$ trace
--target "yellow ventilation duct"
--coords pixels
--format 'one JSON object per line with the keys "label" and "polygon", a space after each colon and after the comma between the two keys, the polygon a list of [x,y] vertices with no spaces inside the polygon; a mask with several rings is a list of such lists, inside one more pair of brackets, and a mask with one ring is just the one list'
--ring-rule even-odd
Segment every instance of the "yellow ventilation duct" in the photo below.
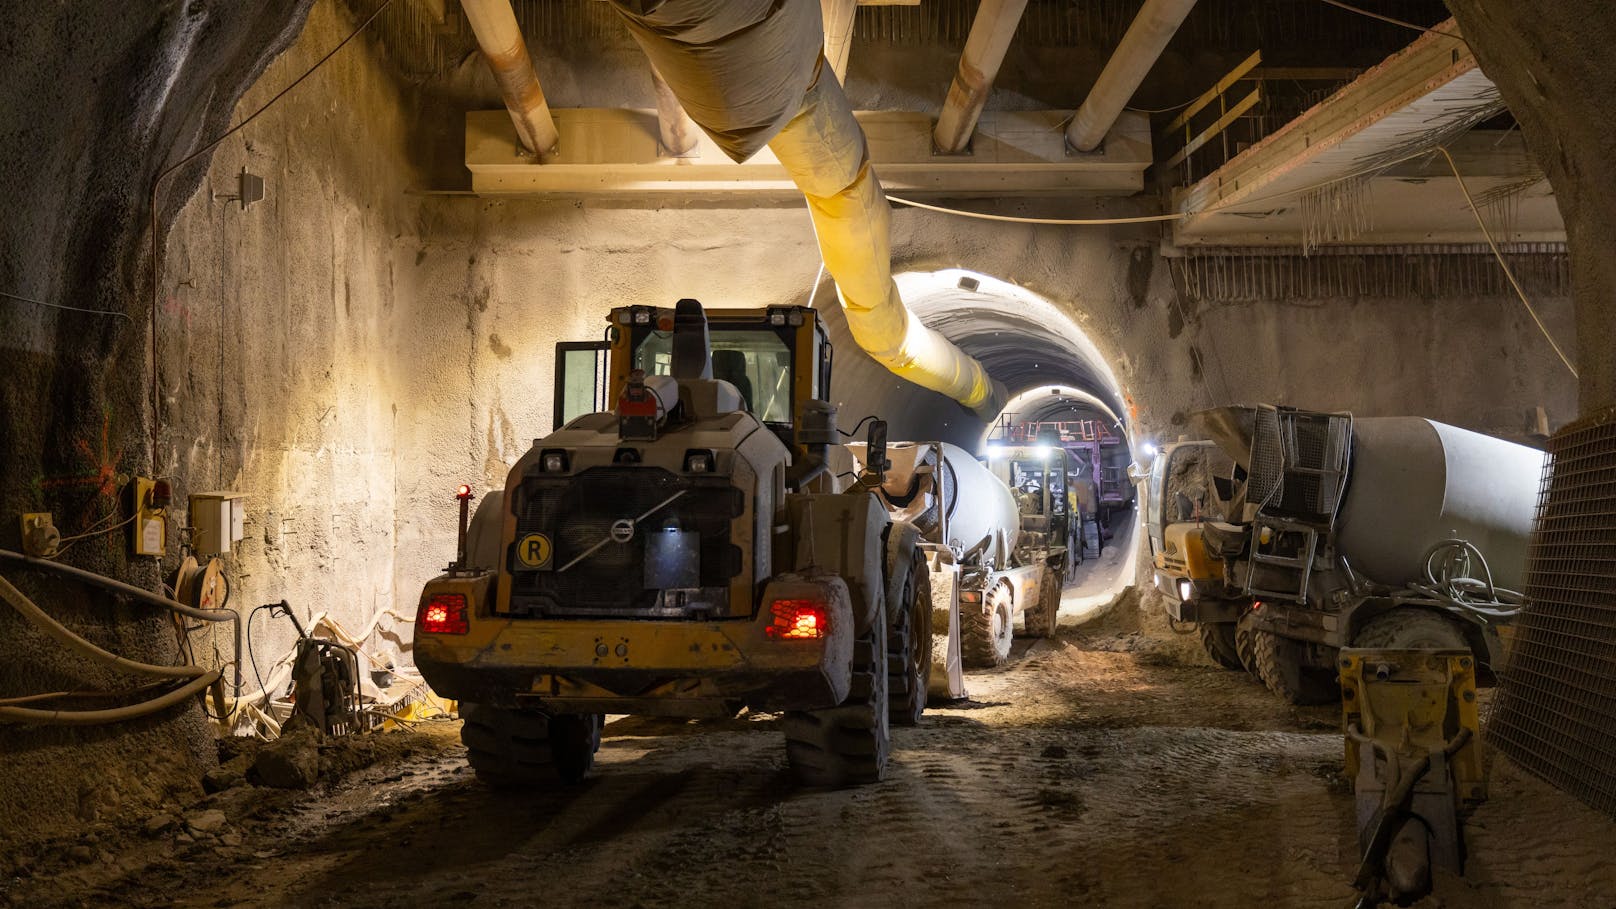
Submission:
{"label": "yellow ventilation duct", "polygon": [[900,377],[953,398],[987,420],[995,416],[1006,398],[1005,390],[977,362],[907,311],[890,273],[890,210],[869,161],[865,138],[836,79],[825,72],[820,5],[805,0],[611,0],[633,34],[693,120],[732,158],[743,161],[767,143],[806,197],[827,271],[834,278],[853,338],[869,355]]}

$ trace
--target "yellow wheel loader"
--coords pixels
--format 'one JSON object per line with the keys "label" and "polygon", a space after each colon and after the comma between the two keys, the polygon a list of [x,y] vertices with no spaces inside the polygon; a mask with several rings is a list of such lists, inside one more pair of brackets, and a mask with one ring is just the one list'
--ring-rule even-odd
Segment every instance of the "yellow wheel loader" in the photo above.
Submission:
{"label": "yellow wheel loader", "polygon": [[415,662],[438,694],[462,701],[463,737],[473,770],[490,784],[525,786],[574,782],[590,771],[606,714],[728,718],[745,709],[782,712],[789,765],[806,785],[837,786],[878,781],[886,771],[890,722],[915,723],[924,709],[932,649],[926,561],[913,526],[891,520],[873,492],[885,467],[885,423],[870,424],[870,466],[859,476],[837,467],[853,463],[840,442],[828,393],[833,351],[813,309],[798,307],[712,311],[687,298],[671,309],[632,305],[611,311],[606,341],[557,345],[556,427],[514,465],[503,490],[489,493],[469,521],[462,507],[460,556],[422,592],[416,625]]}

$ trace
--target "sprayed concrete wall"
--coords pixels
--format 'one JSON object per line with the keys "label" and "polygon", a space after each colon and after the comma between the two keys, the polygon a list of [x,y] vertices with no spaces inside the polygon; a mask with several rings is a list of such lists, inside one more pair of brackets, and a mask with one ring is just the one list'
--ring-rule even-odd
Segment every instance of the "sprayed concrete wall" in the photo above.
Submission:
{"label": "sprayed concrete wall", "polygon": [[[246,493],[246,536],[225,559],[233,606],[243,612],[284,598],[304,620],[323,612],[357,636],[381,616],[369,652],[383,663],[392,659],[399,641],[393,627],[413,617],[413,597],[394,588],[399,473],[395,467],[400,425],[417,420],[407,390],[415,357],[435,351],[407,307],[416,297],[399,289],[415,268],[400,237],[415,209],[405,191],[418,183],[408,150],[415,100],[362,38],[218,151],[205,183],[174,222],[163,261],[159,317],[163,463],[171,465],[177,497],[211,489]],[[305,70],[352,30],[356,21],[333,4],[318,4],[299,40],[238,104],[238,122]],[[296,642],[291,623],[259,614],[253,626],[248,692]],[[263,178],[265,199],[243,209],[234,199],[242,169]],[[197,635],[209,661],[229,652],[228,636]]]}

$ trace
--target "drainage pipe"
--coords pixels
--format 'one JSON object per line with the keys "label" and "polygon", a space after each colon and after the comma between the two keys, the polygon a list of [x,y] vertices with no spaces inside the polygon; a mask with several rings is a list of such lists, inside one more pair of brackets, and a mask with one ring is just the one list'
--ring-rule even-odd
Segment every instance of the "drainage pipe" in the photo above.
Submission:
{"label": "drainage pipe", "polygon": [[1066,131],[1067,144],[1079,151],[1088,152],[1097,148],[1194,5],[1196,0],[1146,0]]}
{"label": "drainage pipe", "polygon": [[937,151],[944,154],[958,154],[965,151],[990,93],[998,71],[1024,12],[1027,0],[983,0],[976,14],[955,75],[933,134]]}
{"label": "drainage pipe", "polygon": [[559,139],[550,111],[509,0],[461,0],[462,6],[480,49],[499,87],[520,139],[527,150],[542,159],[554,153]]}

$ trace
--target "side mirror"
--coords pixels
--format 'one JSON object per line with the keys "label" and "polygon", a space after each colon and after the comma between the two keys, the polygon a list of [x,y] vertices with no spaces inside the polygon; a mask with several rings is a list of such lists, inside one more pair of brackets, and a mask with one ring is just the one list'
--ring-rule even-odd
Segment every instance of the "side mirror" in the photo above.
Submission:
{"label": "side mirror", "polygon": [[866,473],[874,479],[872,485],[879,485],[884,481],[884,477],[891,464],[887,457],[888,443],[888,425],[885,420],[871,420],[868,425],[866,441]]}

